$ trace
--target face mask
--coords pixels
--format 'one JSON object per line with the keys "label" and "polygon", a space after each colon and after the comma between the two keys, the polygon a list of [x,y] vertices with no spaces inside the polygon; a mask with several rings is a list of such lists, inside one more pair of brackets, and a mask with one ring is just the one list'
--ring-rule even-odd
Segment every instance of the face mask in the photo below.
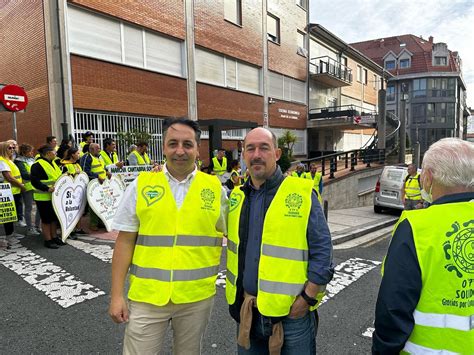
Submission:
{"label": "face mask", "polygon": [[421,191],[421,196],[423,200],[429,203],[431,203],[433,202],[432,193],[432,187],[431,185],[430,190],[428,193],[424,188]]}

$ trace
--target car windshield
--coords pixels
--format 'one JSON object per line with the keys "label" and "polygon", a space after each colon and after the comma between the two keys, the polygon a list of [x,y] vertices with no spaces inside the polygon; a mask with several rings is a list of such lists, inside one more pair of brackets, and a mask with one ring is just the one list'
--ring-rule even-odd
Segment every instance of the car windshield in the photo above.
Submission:
{"label": "car windshield", "polygon": [[402,179],[402,175],[403,177],[404,170],[394,169],[390,169],[388,170],[387,170],[385,178],[388,180],[396,182],[400,182]]}

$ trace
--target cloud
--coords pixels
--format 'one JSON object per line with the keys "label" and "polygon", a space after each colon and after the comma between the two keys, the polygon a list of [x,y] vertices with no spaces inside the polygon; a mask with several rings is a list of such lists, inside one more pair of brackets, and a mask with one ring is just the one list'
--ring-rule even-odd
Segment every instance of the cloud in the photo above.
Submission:
{"label": "cloud", "polygon": [[420,35],[427,39],[430,35],[434,37],[435,42],[446,42],[450,50],[459,52],[463,63],[463,75],[468,88],[468,103],[474,108],[474,45],[474,33],[473,29],[474,19],[474,2],[470,0],[435,0],[423,2],[419,1],[397,0],[364,0],[342,1],[338,2],[322,0],[311,0],[310,22],[320,24],[348,43],[406,34]]}

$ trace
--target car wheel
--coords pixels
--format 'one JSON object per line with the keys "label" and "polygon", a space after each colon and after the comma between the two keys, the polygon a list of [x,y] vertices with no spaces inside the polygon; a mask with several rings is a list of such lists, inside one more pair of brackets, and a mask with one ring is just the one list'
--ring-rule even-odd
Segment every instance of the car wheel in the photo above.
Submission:
{"label": "car wheel", "polygon": [[374,212],[377,213],[382,213],[383,211],[382,207],[380,206],[374,205]]}

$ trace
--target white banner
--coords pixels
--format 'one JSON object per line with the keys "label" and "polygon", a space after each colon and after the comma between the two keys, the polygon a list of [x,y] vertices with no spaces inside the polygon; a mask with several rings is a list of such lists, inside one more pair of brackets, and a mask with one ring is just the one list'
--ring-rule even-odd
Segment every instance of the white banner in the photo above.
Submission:
{"label": "white banner", "polygon": [[112,168],[111,167],[110,172],[121,179],[125,186],[126,187],[133,181],[136,179],[141,172],[151,171],[153,167],[152,165],[140,165],[138,166],[125,166],[121,168]]}
{"label": "white banner", "polygon": [[108,232],[111,231],[111,224],[124,193],[125,189],[125,186],[121,179],[113,175],[111,179],[106,179],[101,185],[97,179],[90,181],[87,187],[87,199],[90,206],[96,214],[103,222]]}
{"label": "white banner", "polygon": [[17,216],[15,204],[10,184],[8,183],[0,183],[0,224],[17,221]]}
{"label": "white banner", "polygon": [[62,175],[56,182],[54,186],[54,191],[52,195],[52,204],[61,225],[62,239],[64,242],[74,229],[82,216],[86,207],[87,198],[86,193],[89,179],[86,173],[82,172],[73,178],[69,175]]}

